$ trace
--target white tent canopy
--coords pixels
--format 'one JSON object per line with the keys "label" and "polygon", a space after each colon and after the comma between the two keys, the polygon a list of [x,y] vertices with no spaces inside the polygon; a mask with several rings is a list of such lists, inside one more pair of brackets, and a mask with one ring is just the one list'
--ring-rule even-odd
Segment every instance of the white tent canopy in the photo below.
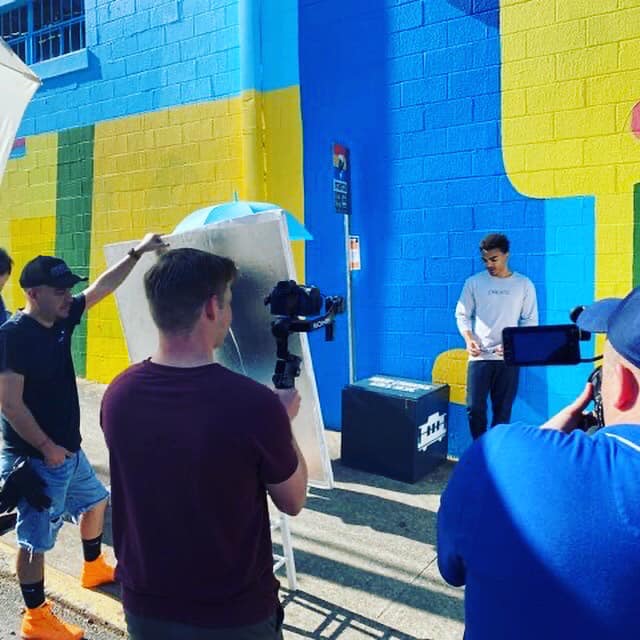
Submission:
{"label": "white tent canopy", "polygon": [[3,176],[8,158],[14,143],[15,136],[27,105],[40,84],[40,80],[22,61],[0,37],[0,172],[0,183]]}

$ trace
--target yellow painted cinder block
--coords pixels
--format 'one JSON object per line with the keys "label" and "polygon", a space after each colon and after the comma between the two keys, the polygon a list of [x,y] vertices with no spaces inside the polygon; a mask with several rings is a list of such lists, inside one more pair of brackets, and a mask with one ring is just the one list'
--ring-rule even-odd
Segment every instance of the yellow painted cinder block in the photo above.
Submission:
{"label": "yellow painted cinder block", "polygon": [[434,363],[432,370],[432,379],[434,383],[449,384],[450,388],[450,401],[459,404],[466,404],[466,379],[468,355],[464,349],[453,349],[439,354]]}
{"label": "yellow painted cinder block", "polygon": [[530,88],[526,90],[526,103],[527,113],[531,114],[544,113],[554,113],[560,110],[573,109],[577,109],[585,105],[585,85],[583,80],[574,80],[552,85],[544,85]]}
{"label": "yellow painted cinder block", "polygon": [[55,224],[57,177],[57,133],[28,137],[26,143],[26,155],[21,158],[9,160],[0,191],[0,245],[7,249],[15,261],[14,274],[9,280],[4,290],[3,295],[10,309],[15,309],[24,304],[23,294],[18,284],[17,276],[26,262],[39,253],[53,253],[55,246]]}
{"label": "yellow painted cinder block", "polygon": [[[503,100],[503,153],[507,170],[515,187],[528,195],[542,197],[596,195],[596,279],[599,295],[613,295],[617,292],[626,293],[631,285],[633,258],[633,189],[640,175],[640,145],[631,131],[631,111],[640,98],[640,0],[599,0],[595,2],[580,0],[550,0],[534,4],[505,0],[501,3],[502,89],[507,93],[525,90],[527,99],[526,116],[516,101]],[[545,60],[547,65],[544,78],[533,69],[530,75],[527,68]],[[549,114],[553,120],[553,130],[550,136],[548,121],[531,118],[538,113]],[[515,35],[525,36],[527,59],[523,59]],[[534,6],[540,11],[536,16],[532,13]]]}
{"label": "yellow painted cinder block", "polygon": [[579,109],[556,111],[554,115],[554,139],[559,140],[577,137],[576,132],[583,132],[582,138],[591,140],[595,138],[601,139],[618,131],[616,120],[616,105],[600,105],[595,107],[587,107]]}
{"label": "yellow painted cinder block", "polygon": [[19,288],[18,277],[26,263],[37,255],[54,255],[55,249],[56,217],[52,215],[35,218],[15,218],[8,221],[10,244],[10,252],[14,262],[13,273],[3,293],[8,309],[15,310],[25,305],[24,292]]}
{"label": "yellow painted cinder block", "polygon": [[[303,223],[304,219],[302,162],[302,130],[300,114],[300,101],[299,86],[263,93],[262,100],[266,125],[264,131],[265,153],[265,171],[267,178],[265,185],[265,199],[287,209]],[[294,259],[297,276],[301,282],[304,278],[304,242],[293,242]]]}
{"label": "yellow painted cinder block", "polygon": [[624,40],[637,38],[640,24],[640,7],[633,8],[613,11],[587,19],[587,46],[601,44],[609,42],[619,42]]}
{"label": "yellow painted cinder block", "polygon": [[501,33],[508,34],[516,32],[525,31],[538,27],[546,26],[553,23],[555,16],[555,3],[544,0],[527,0],[523,2],[503,2],[501,4]]}
{"label": "yellow painted cinder block", "polygon": [[586,79],[586,93],[587,105],[614,104],[622,100],[638,100],[638,82],[640,82],[640,65],[636,70],[621,72],[604,76],[599,76]]}
{"label": "yellow painted cinder block", "polygon": [[546,169],[554,169],[575,167],[576,160],[581,161],[583,153],[583,146],[584,142],[580,140],[571,139],[555,143],[551,149],[551,154],[546,144],[532,144],[527,146],[525,153],[525,164],[526,170],[531,172],[542,171]]}
{"label": "yellow painted cinder block", "polygon": [[[507,141],[513,140],[519,144],[523,144],[548,140],[549,141],[553,140],[554,136],[554,123],[552,114],[541,114],[539,115],[530,115],[513,118],[503,118],[503,138]],[[504,143],[505,149],[508,145],[508,142]]]}
{"label": "yellow painted cinder block", "polygon": [[[502,66],[503,90],[509,91],[517,89],[524,89],[533,86],[546,84],[555,79],[555,59],[551,56],[545,56],[537,58],[529,58],[522,60],[509,60],[506,56],[506,51]],[[506,78],[508,85],[503,84]]]}
{"label": "yellow painted cinder block", "polygon": [[559,0],[556,4],[556,9],[557,13],[556,18],[560,22],[582,18],[615,11],[618,7],[618,0]]}
{"label": "yellow painted cinder block", "polygon": [[556,59],[556,76],[558,81],[564,81],[573,79],[591,77],[595,75],[607,74],[616,72],[619,68],[618,57],[619,44],[614,42],[598,46],[558,53]]}
{"label": "yellow painted cinder block", "polygon": [[569,23],[552,24],[529,29],[526,33],[526,51],[528,57],[533,58],[576,49],[581,50],[587,43],[587,26],[586,21],[573,21]]}
{"label": "yellow painted cinder block", "polygon": [[527,111],[526,90],[522,89],[518,89],[506,92],[502,92],[502,110],[509,113],[513,116],[525,115]]}

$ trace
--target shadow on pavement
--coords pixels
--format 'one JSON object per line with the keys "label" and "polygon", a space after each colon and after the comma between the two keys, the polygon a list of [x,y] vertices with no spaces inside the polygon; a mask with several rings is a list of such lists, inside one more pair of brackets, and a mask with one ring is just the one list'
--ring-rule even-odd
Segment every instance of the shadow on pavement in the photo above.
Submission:
{"label": "shadow on pavement", "polygon": [[345,466],[339,458],[332,460],[335,481],[342,483],[355,483],[388,490],[414,495],[440,495],[445,487],[456,463],[448,460],[441,464],[419,481],[414,484],[407,483],[363,471],[358,470]]}
{"label": "shadow on pavement", "polygon": [[346,588],[350,591],[360,591],[368,597],[375,596],[379,599],[462,622],[465,618],[460,599],[429,588],[429,584],[423,584],[424,574],[412,583],[402,577],[396,577],[380,572],[380,564],[372,560],[369,568],[356,567],[341,561],[311,553],[300,549],[295,549],[296,568],[300,575],[307,575],[335,584],[337,588]]}
{"label": "shadow on pavement", "polygon": [[[285,608],[285,620],[283,628],[288,634],[295,637],[328,640],[340,638],[344,634],[357,632],[364,638],[373,638],[383,640],[429,640],[425,637],[420,638],[406,634],[379,623],[376,621],[302,591],[286,592],[282,601]],[[302,618],[310,623],[309,628],[303,629],[287,622],[287,617]]]}
{"label": "shadow on pavement", "polygon": [[423,508],[405,504],[379,496],[340,488],[336,488],[328,490],[311,489],[304,508],[340,518],[346,524],[365,526],[380,532],[393,534],[433,545],[436,543],[436,514]]}

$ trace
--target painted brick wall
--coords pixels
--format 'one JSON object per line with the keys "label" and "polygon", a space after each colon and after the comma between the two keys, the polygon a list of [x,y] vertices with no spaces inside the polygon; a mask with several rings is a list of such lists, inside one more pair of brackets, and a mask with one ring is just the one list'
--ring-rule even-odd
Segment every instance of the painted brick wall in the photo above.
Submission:
{"label": "painted brick wall", "polygon": [[[518,189],[533,196],[550,197],[592,193],[596,199],[596,291],[598,296],[622,295],[639,282],[633,230],[636,226],[639,213],[634,202],[634,190],[640,181],[640,131],[634,116],[640,108],[640,2],[634,0],[589,2],[578,0],[539,0],[522,3],[505,0],[502,9],[502,30],[504,97],[504,140],[505,160],[512,179]],[[577,229],[570,229],[567,235],[557,240],[563,246],[576,242]]]}
{"label": "painted brick wall", "polygon": [[[355,333],[358,379],[376,373],[450,382],[452,390],[450,451],[457,454],[469,443],[463,409],[465,359],[452,315],[464,279],[481,268],[477,247],[483,234],[504,230],[512,241],[512,266],[530,276],[537,286],[543,320],[567,321],[569,307],[593,297],[593,202],[586,198],[571,198],[553,202],[529,197],[515,188],[505,170],[502,153],[500,12],[497,0],[388,1],[378,4],[352,2],[346,7],[332,0],[300,2],[300,65],[305,159],[306,216],[310,226],[322,218],[324,228],[321,237],[307,248],[309,274],[328,289],[343,288],[342,220],[331,211],[329,142],[337,140],[351,147],[353,184],[352,232],[361,236],[363,270],[354,275]],[[522,389],[513,418],[536,421],[574,392],[572,381],[586,375],[578,368],[564,375],[565,388],[556,393],[552,372],[536,370],[523,371]],[[326,422],[337,427],[340,423],[340,390],[347,380],[345,363],[316,343],[314,352]],[[566,237],[575,237],[574,247],[564,245],[562,257],[555,248]],[[572,293],[558,299],[557,287]],[[556,215],[555,205],[565,213],[565,219]]]}
{"label": "painted brick wall", "polygon": [[178,105],[222,98],[237,94],[240,88],[240,62],[238,0],[85,0],[87,45],[89,52],[89,67],[85,70],[45,80],[45,91],[38,92],[28,108],[20,130],[22,135],[60,130]]}
{"label": "painted brick wall", "polygon": [[[88,0],[86,4],[89,69],[46,80],[30,106],[21,129],[26,141],[24,156],[10,161],[0,193],[0,243],[13,254],[18,275],[25,261],[38,253],[59,254],[77,271],[95,279],[106,267],[103,250],[105,244],[138,238],[150,230],[169,234],[179,221],[195,209],[231,199],[235,191],[243,198],[273,201],[303,219],[301,133],[297,57],[297,9],[295,0],[272,3],[261,0],[206,1]],[[129,364],[114,298],[110,297],[91,311],[86,327],[83,321],[74,338],[74,356],[77,373],[106,383]],[[5,297],[12,310],[24,303],[15,276],[8,284]],[[303,243],[295,242],[294,258],[299,276],[304,276]]]}

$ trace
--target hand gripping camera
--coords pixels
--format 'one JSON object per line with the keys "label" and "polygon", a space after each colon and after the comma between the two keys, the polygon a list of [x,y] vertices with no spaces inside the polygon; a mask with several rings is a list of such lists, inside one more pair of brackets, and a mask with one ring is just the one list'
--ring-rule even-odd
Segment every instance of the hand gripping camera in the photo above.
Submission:
{"label": "hand gripping camera", "polygon": [[[335,316],[344,312],[344,299],[340,296],[323,296],[317,287],[301,285],[292,280],[279,282],[265,299],[265,305],[270,305],[270,313],[277,318],[272,321],[272,333],[276,340],[277,356],[274,374],[272,378],[275,387],[279,389],[293,388],[295,384],[295,377],[299,376],[301,358],[288,350],[288,338],[292,333],[309,332],[325,327],[325,340],[333,341]],[[324,305],[324,314],[321,313]]]}

